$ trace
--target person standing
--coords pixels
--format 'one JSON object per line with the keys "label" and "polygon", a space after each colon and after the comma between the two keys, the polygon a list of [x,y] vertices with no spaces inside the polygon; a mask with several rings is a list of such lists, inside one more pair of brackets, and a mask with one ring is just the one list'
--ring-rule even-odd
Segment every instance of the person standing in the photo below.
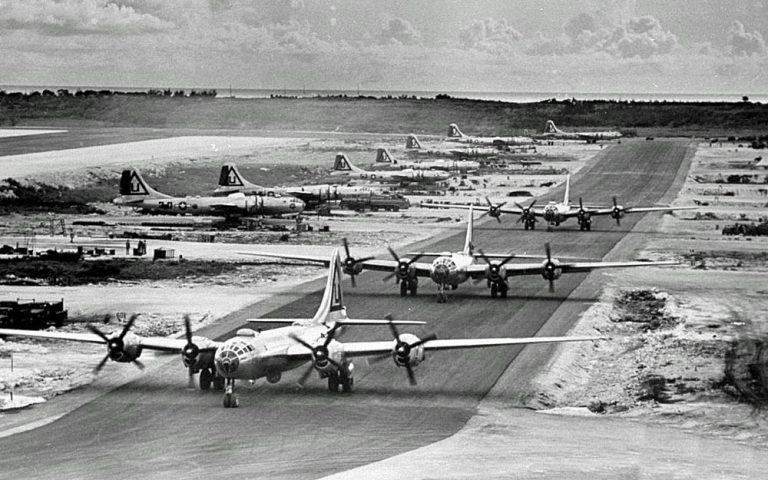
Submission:
{"label": "person standing", "polygon": [[129,255],[130,251],[130,240],[127,239],[126,241],[125,248],[125,252],[126,256]]}

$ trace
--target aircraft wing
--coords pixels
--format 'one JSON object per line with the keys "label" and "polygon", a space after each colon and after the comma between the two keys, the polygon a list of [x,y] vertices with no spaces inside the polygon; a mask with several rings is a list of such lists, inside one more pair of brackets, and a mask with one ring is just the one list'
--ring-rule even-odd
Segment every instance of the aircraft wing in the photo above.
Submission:
{"label": "aircraft wing", "polygon": [[[106,343],[101,337],[95,334],[87,333],[79,333],[23,330],[17,329],[0,329],[0,336],[13,336],[17,337],[73,341],[85,343],[103,344]],[[137,336],[139,340],[139,344],[142,348],[159,351],[172,352],[181,352],[187,343],[185,339],[181,338],[155,337],[145,337]],[[219,342],[214,342],[210,345],[206,345],[202,350],[215,349]]]}
{"label": "aircraft wing", "polygon": [[[622,213],[635,213],[646,212],[665,211],[686,210],[697,209],[697,206],[684,206],[680,207],[630,207],[622,209]],[[613,213],[613,207],[593,210],[588,211],[592,215],[609,215]]]}
{"label": "aircraft wing", "polygon": [[[424,325],[427,323],[423,321],[394,320],[390,321],[385,319],[345,319],[334,322],[339,325],[363,326],[370,325],[387,325],[391,324],[400,325]],[[268,318],[261,318],[259,319],[247,319],[246,321],[250,323],[263,324],[275,323],[280,324],[293,324],[307,319]]]}
{"label": "aircraft wing", "polygon": [[[425,208],[440,209],[461,209],[468,210],[470,209],[470,205],[464,204],[436,203],[422,203],[421,207]],[[521,210],[517,208],[506,208],[502,207],[497,210],[504,214],[515,214],[519,215],[522,214]],[[486,205],[471,205],[473,209],[474,211],[487,212],[491,209]],[[544,213],[540,210],[531,210],[531,214],[541,217]]]}
{"label": "aircraft wing", "polygon": [[[328,266],[330,261],[328,257],[294,254],[282,254],[259,252],[238,252],[239,254],[301,261],[319,263]],[[362,267],[363,270],[368,270],[388,272],[394,272],[399,265],[397,261],[393,260],[380,259],[369,259],[358,262]],[[426,277],[430,275],[430,264],[419,262],[415,262],[412,266],[414,267],[418,276]]]}
{"label": "aircraft wing", "polygon": [[[591,341],[603,339],[603,337],[587,336],[567,336],[563,337],[538,337],[516,338],[495,338],[430,340],[424,343],[422,348],[426,351],[496,347],[501,346],[570,342],[581,341]],[[388,341],[360,342],[346,342],[342,343],[343,350],[348,357],[356,357],[382,355],[393,351],[395,343],[392,339]]]}
{"label": "aircraft wing", "polygon": [[[672,261],[630,261],[628,262],[560,262],[556,268],[560,269],[564,273],[569,273],[588,272],[596,269],[607,268],[617,268],[640,267],[668,265],[676,265],[680,262]],[[544,268],[543,263],[509,263],[504,266],[506,277],[542,274]],[[469,265],[468,270],[469,275],[473,278],[480,278],[485,275],[486,265]]]}

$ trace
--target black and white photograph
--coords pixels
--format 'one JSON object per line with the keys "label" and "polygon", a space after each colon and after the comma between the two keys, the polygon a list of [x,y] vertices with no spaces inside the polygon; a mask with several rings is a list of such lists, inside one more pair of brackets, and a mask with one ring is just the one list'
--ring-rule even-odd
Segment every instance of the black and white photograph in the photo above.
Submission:
{"label": "black and white photograph", "polygon": [[0,0],[0,479],[390,479],[760,479],[768,469],[768,2],[709,0],[419,0]]}

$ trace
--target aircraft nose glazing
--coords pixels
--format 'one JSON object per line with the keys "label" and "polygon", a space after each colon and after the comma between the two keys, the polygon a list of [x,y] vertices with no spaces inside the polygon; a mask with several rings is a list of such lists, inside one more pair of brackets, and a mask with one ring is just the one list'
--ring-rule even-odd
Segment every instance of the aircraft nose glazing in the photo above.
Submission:
{"label": "aircraft nose glazing", "polygon": [[433,265],[433,278],[437,281],[447,279],[451,274],[451,272],[456,270],[455,264],[451,260],[447,258],[441,258],[436,260]]}
{"label": "aircraft nose glazing", "polygon": [[232,375],[237,369],[239,365],[240,361],[239,357],[235,351],[231,350],[225,350],[216,356],[216,365],[218,370],[222,373],[226,375]]}

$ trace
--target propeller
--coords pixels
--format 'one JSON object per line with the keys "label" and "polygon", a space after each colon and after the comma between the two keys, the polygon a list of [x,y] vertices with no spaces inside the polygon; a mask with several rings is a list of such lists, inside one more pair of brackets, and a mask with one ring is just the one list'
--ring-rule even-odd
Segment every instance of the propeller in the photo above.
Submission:
{"label": "propeller", "polygon": [[373,259],[375,257],[365,257],[360,259],[356,259],[351,256],[347,238],[343,238],[342,241],[346,256],[344,260],[344,272],[350,275],[352,286],[356,287],[356,278],[355,268],[357,264]]}
{"label": "propeller", "polygon": [[185,337],[187,341],[186,345],[182,348],[182,355],[185,363],[188,367],[188,385],[192,390],[194,387],[194,366],[200,351],[198,346],[193,343],[193,340],[191,327],[191,323],[189,315],[184,315],[185,329]]}
{"label": "propeller", "polygon": [[516,223],[519,223],[525,220],[531,219],[535,222],[537,222],[535,215],[531,218],[531,211],[536,203],[535,199],[528,207],[524,207],[517,202],[514,202],[517,207],[521,210],[521,215],[518,219]]}
{"label": "propeller", "polygon": [[397,328],[393,321],[393,318],[391,314],[387,314],[384,318],[388,321],[388,325],[393,336],[396,342],[394,350],[394,354],[405,367],[410,384],[414,387],[417,383],[413,369],[410,363],[410,352],[414,349],[430,341],[437,339],[437,335],[433,333],[428,335],[421,339],[413,343],[406,342],[400,339],[400,336]]}
{"label": "propeller", "polygon": [[613,203],[614,205],[613,209],[612,216],[616,221],[617,225],[621,226],[620,225],[620,221],[621,215],[623,211],[623,208],[617,204],[617,199],[614,195],[613,199]]}
{"label": "propeller", "polygon": [[549,243],[545,243],[545,248],[547,259],[544,267],[545,273],[545,277],[549,283],[549,292],[552,293],[554,292],[554,287],[555,271],[558,265],[551,259],[551,248]]}
{"label": "propeller", "polygon": [[[108,350],[106,355],[94,369],[94,374],[98,374],[110,358],[118,358],[124,351],[125,344],[124,339],[125,335],[129,332],[139,315],[134,313],[129,319],[122,331],[118,336],[109,337],[92,324],[88,324],[87,328],[106,342]],[[135,358],[131,361],[140,369],[144,369],[144,365]]]}
{"label": "propeller", "polygon": [[502,212],[499,210],[507,203],[506,201],[495,205],[491,202],[487,196],[485,198],[489,208],[487,215],[492,217],[496,219],[498,223],[501,223],[500,217]]}
{"label": "propeller", "polygon": [[310,350],[312,357],[312,365],[303,373],[298,382],[299,385],[303,386],[314,368],[318,369],[323,368],[329,363],[335,367],[340,371],[345,367],[330,357],[328,346],[333,339],[339,325],[340,324],[336,323],[328,332],[324,342],[322,344],[313,346],[303,339],[293,333],[289,334],[290,338]]}
{"label": "propeller", "polygon": [[[491,259],[487,257],[481,249],[478,249],[479,256],[484,260],[489,267],[492,277],[498,277],[502,266],[508,262],[516,257],[516,255],[512,254],[505,258],[500,262],[495,264],[491,262]],[[479,282],[482,278],[476,280]]]}
{"label": "propeller", "polygon": [[392,248],[388,246],[387,248],[389,252],[398,264],[397,269],[386,276],[382,279],[384,283],[385,282],[389,281],[393,276],[397,275],[399,280],[405,279],[408,274],[410,268],[412,264],[419,260],[424,254],[419,253],[409,260],[401,260],[397,254]]}

